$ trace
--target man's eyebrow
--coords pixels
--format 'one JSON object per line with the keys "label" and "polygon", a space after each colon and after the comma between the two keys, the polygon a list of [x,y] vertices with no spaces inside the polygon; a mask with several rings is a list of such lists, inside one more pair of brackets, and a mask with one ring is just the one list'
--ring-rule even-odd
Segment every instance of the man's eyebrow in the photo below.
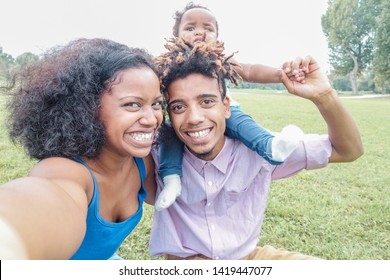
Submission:
{"label": "man's eyebrow", "polygon": [[[195,98],[197,99],[210,98],[210,97],[214,98],[218,98],[218,94],[210,93],[204,93],[199,95]],[[184,102],[184,99],[176,99],[168,102],[168,106],[171,106],[172,104]]]}
{"label": "man's eyebrow", "polygon": [[198,94],[197,99],[200,99],[208,97],[218,97],[218,95],[213,93],[204,93],[199,95]]}
{"label": "man's eyebrow", "polygon": [[168,106],[171,106],[173,104],[183,102],[185,101],[182,99],[176,99],[168,102]]}

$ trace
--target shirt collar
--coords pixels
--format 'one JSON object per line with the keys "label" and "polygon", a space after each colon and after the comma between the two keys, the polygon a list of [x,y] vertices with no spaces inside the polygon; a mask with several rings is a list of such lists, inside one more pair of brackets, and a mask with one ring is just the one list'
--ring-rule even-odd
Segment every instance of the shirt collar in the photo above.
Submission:
{"label": "shirt collar", "polygon": [[224,146],[222,148],[220,152],[213,160],[209,161],[205,161],[199,158],[192,154],[192,152],[185,146],[184,158],[189,161],[196,171],[201,174],[204,167],[207,163],[209,163],[215,167],[217,169],[224,174],[226,173],[227,168],[230,161],[229,159],[233,154],[234,140],[229,138],[225,136]]}

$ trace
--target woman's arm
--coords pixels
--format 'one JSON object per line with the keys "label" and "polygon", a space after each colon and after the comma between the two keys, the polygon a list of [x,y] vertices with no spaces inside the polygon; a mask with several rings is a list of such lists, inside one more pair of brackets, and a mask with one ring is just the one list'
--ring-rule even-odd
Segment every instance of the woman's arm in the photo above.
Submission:
{"label": "woman's arm", "polygon": [[[0,186],[0,218],[3,222],[3,227],[7,227],[9,233],[14,232],[15,236],[14,241],[17,242],[16,247],[23,248],[21,257],[31,259],[67,259],[71,257],[80,245],[84,237],[86,229],[86,218],[88,202],[84,187],[77,181],[60,177],[54,178],[45,178],[34,176],[34,173],[44,173],[49,170],[43,170],[36,167],[30,176],[17,179]],[[7,249],[7,242],[0,238],[0,252],[3,248]],[[63,172],[73,172],[62,165]],[[16,256],[1,256],[5,259],[10,258],[16,258]]]}
{"label": "woman's arm", "polygon": [[148,156],[143,159],[145,164],[146,173],[146,177],[144,183],[145,188],[147,193],[147,198],[146,196],[145,202],[151,205],[155,204],[156,193],[156,189],[157,183],[156,185],[155,170],[155,165],[152,157],[150,153]]}

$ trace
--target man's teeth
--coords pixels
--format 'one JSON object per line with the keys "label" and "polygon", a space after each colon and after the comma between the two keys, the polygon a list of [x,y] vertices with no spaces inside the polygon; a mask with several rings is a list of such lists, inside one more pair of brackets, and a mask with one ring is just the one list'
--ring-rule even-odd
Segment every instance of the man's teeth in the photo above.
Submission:
{"label": "man's teeth", "polygon": [[130,136],[134,139],[138,141],[150,141],[152,139],[152,135],[154,134],[151,133],[131,133]]}
{"label": "man's teeth", "polygon": [[196,138],[200,138],[205,136],[209,134],[210,130],[211,129],[206,129],[201,131],[195,132],[188,132],[188,135],[191,137]]}

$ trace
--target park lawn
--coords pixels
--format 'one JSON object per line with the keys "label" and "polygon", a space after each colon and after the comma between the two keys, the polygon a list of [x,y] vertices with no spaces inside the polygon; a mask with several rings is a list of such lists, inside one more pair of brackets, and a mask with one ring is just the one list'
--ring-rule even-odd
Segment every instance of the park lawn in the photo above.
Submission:
{"label": "park lawn", "polygon": [[[363,156],[353,163],[333,164],[324,169],[302,172],[294,177],[273,182],[269,198],[267,211],[259,241],[259,245],[270,244],[275,247],[304,253],[326,259],[347,259],[351,260],[382,259],[390,259],[390,134],[390,98],[378,98],[376,99],[346,99],[342,101],[355,118],[361,131],[365,152]],[[241,108],[265,127],[276,131],[291,123],[299,125],[307,133],[326,133],[326,127],[315,106],[308,101],[284,93],[263,91],[250,94],[233,93],[233,97],[241,103]],[[0,110],[0,184],[17,177],[25,175],[35,162],[27,157],[21,148],[15,146],[8,141],[5,124],[5,112]],[[145,204],[143,218],[138,226],[122,245],[119,254],[126,259],[151,259],[148,250],[148,245],[153,208]],[[0,107],[4,104],[4,98],[0,97]]]}

